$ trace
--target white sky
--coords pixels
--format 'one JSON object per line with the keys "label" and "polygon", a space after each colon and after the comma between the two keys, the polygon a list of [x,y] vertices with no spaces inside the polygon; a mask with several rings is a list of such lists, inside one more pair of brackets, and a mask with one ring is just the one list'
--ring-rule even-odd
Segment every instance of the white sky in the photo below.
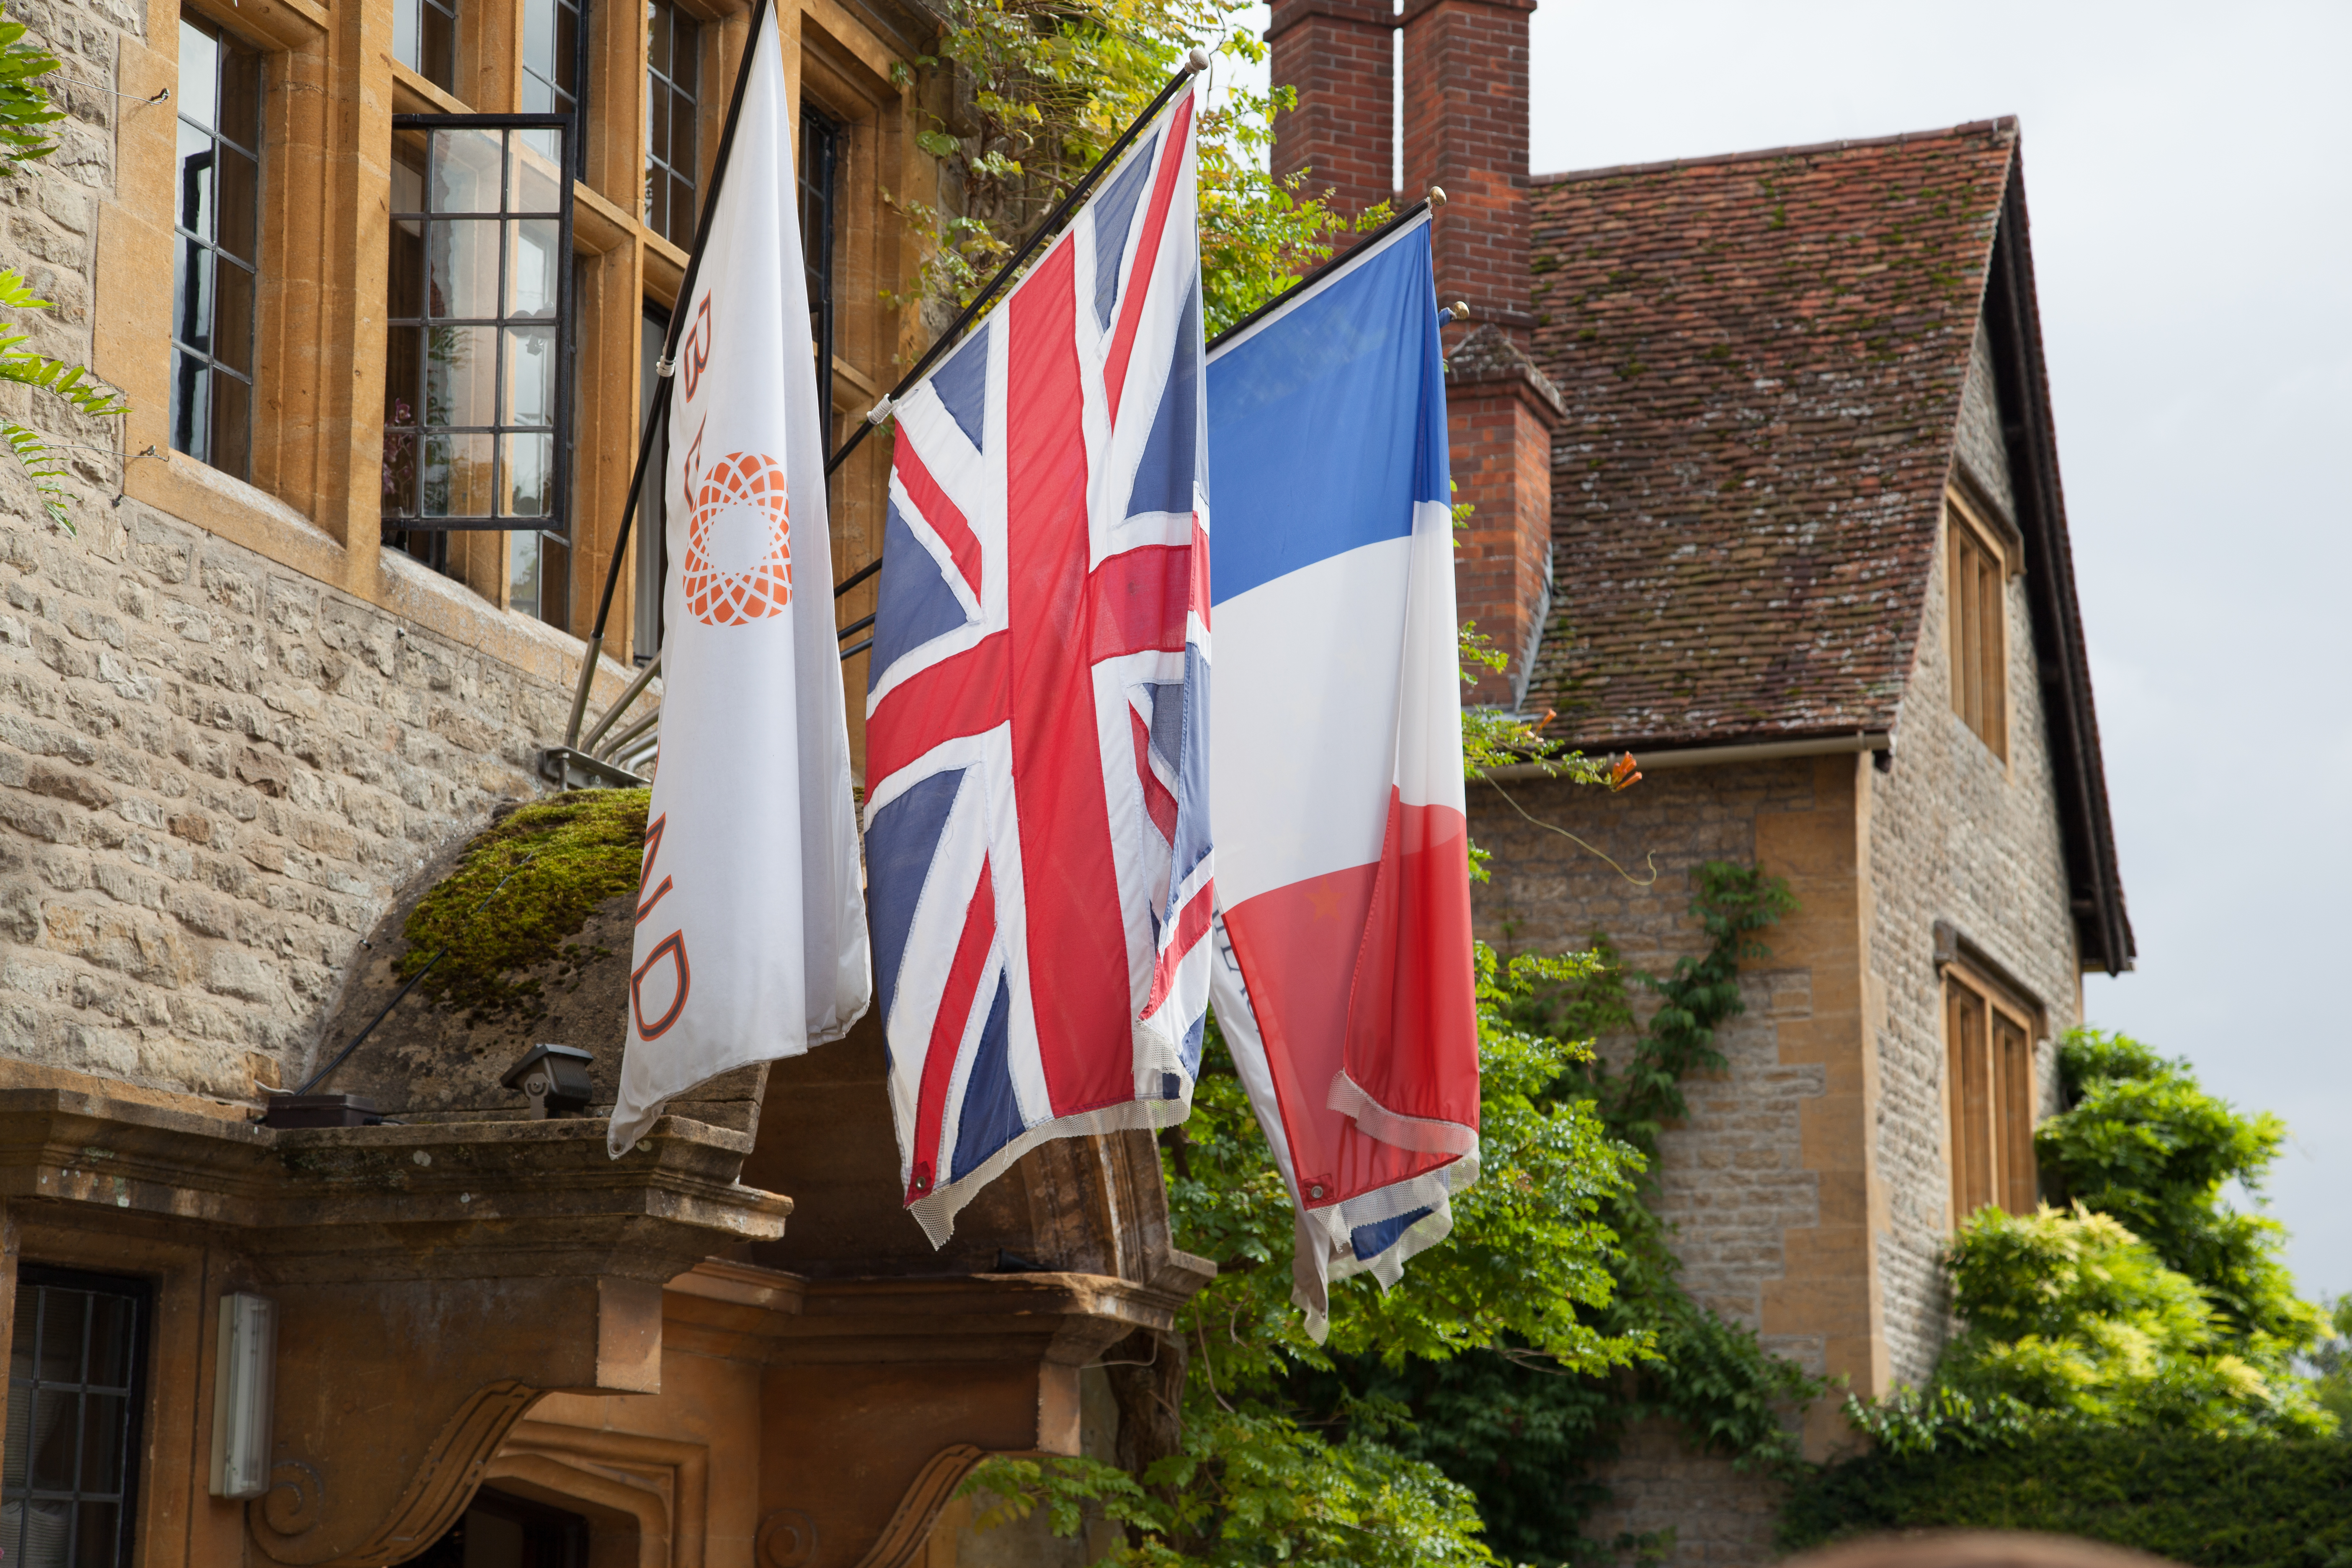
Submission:
{"label": "white sky", "polygon": [[2005,114],[2020,115],[2037,278],[2067,506],[2126,888],[2140,952],[2136,973],[2085,983],[2091,1019],[2191,1059],[2208,1085],[2244,1107],[2278,1110],[2294,1132],[2269,1191],[2305,1294],[2352,1292],[2352,489],[2340,472],[2352,439],[2352,3],[2200,5],[1991,0],[1965,6],[1759,0],[1544,0],[1533,21],[1532,170],[1539,173],[1929,129]]}

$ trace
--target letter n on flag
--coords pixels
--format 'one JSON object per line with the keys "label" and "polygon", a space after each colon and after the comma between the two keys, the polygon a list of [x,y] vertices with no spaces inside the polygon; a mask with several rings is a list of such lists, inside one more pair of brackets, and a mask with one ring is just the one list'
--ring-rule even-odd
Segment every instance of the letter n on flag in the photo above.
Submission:
{"label": "letter n on flag", "polygon": [[659,763],[652,791],[631,977],[625,1056],[609,1142],[615,1158],[645,1133],[667,1100],[736,1067],[792,1056],[844,1035],[870,1005],[871,974],[833,600],[826,489],[783,76],[773,7],[764,7],[730,159],[677,343],[663,483],[669,531]]}
{"label": "letter n on flag", "polygon": [[1195,186],[1196,85],[1174,100],[1007,299],[899,406],[868,692],[866,840],[876,952],[906,1204],[937,1246],[979,1187],[1042,1140],[1181,1121],[1199,1065],[1210,963],[1208,510]]}
{"label": "letter n on flag", "polygon": [[1425,216],[1223,343],[1208,367],[1210,445],[1222,515],[1211,598],[1224,660],[1250,674],[1223,691],[1213,732],[1219,923],[1212,984],[1220,1024],[1297,1205],[1294,1297],[1318,1339],[1327,1322],[1328,1280],[1365,1270],[1390,1285],[1409,1258],[1451,1228],[1450,1195],[1475,1180],[1479,1084],[1444,394]]}

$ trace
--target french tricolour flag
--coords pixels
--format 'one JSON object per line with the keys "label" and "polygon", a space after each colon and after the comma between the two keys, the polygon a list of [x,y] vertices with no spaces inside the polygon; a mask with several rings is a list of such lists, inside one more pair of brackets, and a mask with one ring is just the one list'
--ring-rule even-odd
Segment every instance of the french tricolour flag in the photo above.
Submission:
{"label": "french tricolour flag", "polygon": [[1222,665],[1246,674],[1222,686],[1211,726],[1211,816],[1218,851],[1213,1005],[1298,1209],[1294,1297],[1318,1339],[1327,1324],[1328,1280],[1365,1270],[1391,1284],[1406,1260],[1450,1229],[1449,1195],[1475,1179],[1479,1096],[1445,405],[1426,216],[1394,232],[1221,344],[1208,366],[1209,446],[1221,510],[1210,592]]}

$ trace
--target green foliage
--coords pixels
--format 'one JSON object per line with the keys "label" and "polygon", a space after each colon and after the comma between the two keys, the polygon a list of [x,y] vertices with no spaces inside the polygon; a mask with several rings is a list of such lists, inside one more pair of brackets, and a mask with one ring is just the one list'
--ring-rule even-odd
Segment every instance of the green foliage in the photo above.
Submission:
{"label": "green foliage", "polygon": [[2041,1531],[2104,1541],[2200,1568],[2340,1568],[2352,1563],[2352,1443],[2331,1439],[2243,1437],[2120,1427],[2074,1426],[1967,1450],[1884,1450],[1824,1468],[1798,1480],[1780,1516],[1780,1546],[1792,1552],[1845,1537],[1896,1531],[1963,1529]]}
{"label": "green foliage", "polygon": [[966,1485],[998,1510],[1069,1505],[1051,1515],[1057,1529],[1075,1532],[1077,1500],[1092,1500],[1132,1530],[1123,1561],[1160,1564],[1236,1564],[1295,1561],[1393,1564],[1492,1562],[1472,1493],[1420,1456],[1394,1402],[1357,1396],[1312,1411],[1298,1400],[1301,1377],[1333,1374],[1341,1363],[1398,1370],[1449,1362],[1498,1343],[1593,1379],[1649,1352],[1647,1336],[1598,1326],[1610,1302],[1612,1232],[1598,1217],[1604,1205],[1630,1189],[1638,1157],[1606,1133],[1589,1101],[1555,1092],[1555,1085],[1588,1055],[1582,1046],[1517,1028],[1507,1015],[1533,986],[1573,982],[1591,960],[1521,958],[1504,964],[1482,944],[1477,951],[1482,1079],[1480,1180],[1454,1197],[1452,1237],[1416,1258],[1404,1286],[1384,1293],[1368,1275],[1334,1283],[1328,1342],[1317,1345],[1290,1300],[1293,1215],[1230,1059],[1213,1026],[1190,1120],[1167,1137],[1171,1208],[1179,1244],[1220,1260],[1219,1279],[1189,1303],[1179,1320],[1190,1354],[1181,1450],[1153,1466],[1132,1492],[1097,1465],[990,1461]]}
{"label": "green foliage", "polygon": [[2221,1191],[2231,1180],[2257,1197],[2287,1133],[2284,1122],[2273,1113],[2246,1115],[2201,1088],[2185,1063],[2164,1058],[2127,1036],[2077,1029],[2061,1043],[2059,1073],[2071,1109],[2043,1123],[2036,1134],[2037,1152],[2065,1194],[2092,1210],[2112,1215],[2150,1246],[2168,1267],[2187,1276],[2209,1295],[2231,1332],[2247,1340],[2256,1356],[2299,1351],[2315,1342],[2325,1326],[2317,1308],[2298,1299],[2280,1253],[2284,1235],[2277,1221],[2229,1206]]}
{"label": "green foliage", "polygon": [[[541,1014],[541,983],[520,973],[561,958],[578,967],[608,952],[568,942],[601,902],[636,891],[643,860],[649,790],[576,790],[517,808],[473,841],[456,868],[421,900],[404,924],[406,949],[394,968],[403,979],[417,973],[445,943],[450,949],[419,987],[438,1005],[490,1016],[511,1013],[527,1019]],[[475,911],[509,873],[511,878],[488,908]]]}
{"label": "green foliage", "polygon": [[2340,1430],[2352,1431],[2352,1296],[2336,1299],[2328,1313],[2332,1333],[2310,1351],[2307,1359],[2314,1373],[2311,1392],[2315,1404],[2337,1418]]}
{"label": "green foliage", "polygon": [[[1595,1468],[1615,1455],[1627,1426],[1654,1415],[1673,1417],[1696,1444],[1748,1464],[1783,1467],[1796,1458],[1784,1412],[1819,1395],[1823,1386],[1793,1363],[1767,1352],[1752,1331],[1715,1315],[1683,1290],[1668,1229],[1647,1204],[1654,1181],[1635,1182],[1607,1194],[1601,1215],[1619,1239],[1608,1263],[1612,1289],[1592,1318],[1597,1331],[1648,1348],[1631,1367],[1604,1375],[1566,1366],[1509,1341],[1448,1362],[1404,1365],[1342,1358],[1334,1375],[1295,1378],[1307,1405],[1332,1410],[1353,1398],[1402,1405],[1412,1419],[1390,1440],[1475,1491],[1491,1547],[1515,1561],[1555,1564],[1591,1551],[1580,1531],[1608,1493],[1593,1478]],[[1697,868],[1692,907],[1709,944],[1664,976],[1628,970],[1605,937],[1578,963],[1530,969],[1495,1003],[1529,1037],[1563,1041],[1635,1032],[1633,1049],[1616,1066],[1579,1049],[1546,1092],[1556,1100],[1591,1107],[1612,1137],[1642,1153],[1641,1170],[1654,1172],[1660,1128],[1687,1113],[1680,1085],[1685,1075],[1723,1067],[1715,1031],[1743,1010],[1737,982],[1740,962],[1764,954],[1759,935],[1794,908],[1785,884],[1753,868],[1716,861]],[[1629,984],[1659,997],[1647,1026],[1636,1032]]]}
{"label": "green foliage", "polygon": [[2046,1183],[2071,1195],[2074,1208],[2012,1216],[1990,1207],[1965,1221],[1948,1256],[1956,1311],[1968,1326],[1944,1351],[1929,1387],[1847,1407],[1855,1425],[1891,1452],[1981,1451],[2057,1427],[2080,1426],[2262,1436],[2331,1433],[2343,1415],[2296,1366],[2297,1356],[2328,1354],[2321,1310],[2298,1299],[2280,1253],[2284,1233],[2273,1220],[2231,1208],[2222,1190],[2232,1180],[2255,1194],[2286,1133],[2275,1115],[2245,1115],[2203,1089],[2187,1068],[2125,1036],[2075,1029],[2061,1042],[2058,1068],[2069,1108],[2035,1132]]}
{"label": "green foliage", "polygon": [[[1263,62],[1266,47],[1245,24],[1244,0],[957,0],[937,57],[921,57],[914,65],[961,72],[973,89],[958,125],[939,122],[919,134],[919,144],[946,163],[961,197],[960,211],[902,195],[894,205],[929,242],[919,293],[960,303],[966,302],[1033,227],[1150,101],[1195,45],[1253,66]],[[1212,336],[1286,288],[1303,268],[1331,254],[1332,239],[1352,226],[1292,181],[1276,181],[1265,172],[1273,114],[1292,101],[1287,89],[1261,93],[1227,82],[1209,102],[1199,127],[1199,198],[1205,331]],[[1359,221],[1375,225],[1388,215],[1378,207]]]}
{"label": "green foliage", "polygon": [[0,8],[0,174],[15,174],[24,163],[47,155],[56,146],[38,128],[66,119],[37,84],[37,79],[60,68],[60,61],[48,52],[23,41],[26,29],[23,24],[5,19],[5,8]]}
{"label": "green foliage", "polygon": [[1931,1394],[1885,1407],[1854,1406],[1859,1425],[1892,1450],[1924,1451],[1936,1447],[1939,1419],[1958,1425],[1971,1447],[2052,1424],[2247,1435],[2292,1431],[2323,1436],[2335,1426],[2279,1358],[2250,1361],[2202,1291],[2111,1215],[2043,1206],[2032,1215],[2013,1216],[1989,1206],[1965,1224],[1948,1256],[1956,1310],[1968,1325],[1942,1353]]}

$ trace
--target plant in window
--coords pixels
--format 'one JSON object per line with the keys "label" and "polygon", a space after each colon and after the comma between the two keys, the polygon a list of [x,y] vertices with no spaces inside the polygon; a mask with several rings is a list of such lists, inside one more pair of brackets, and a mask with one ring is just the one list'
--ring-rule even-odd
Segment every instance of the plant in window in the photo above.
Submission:
{"label": "plant in window", "polygon": [[[26,27],[0,15],[0,173],[15,174],[26,163],[47,156],[56,146],[38,128],[65,118],[35,82],[61,66],[56,57],[22,41]],[[67,360],[47,357],[27,347],[31,333],[0,325],[0,380],[49,392],[88,417],[101,418],[127,412],[128,404],[97,383],[84,367]],[[63,484],[66,473],[47,437],[16,420],[0,420],[0,438],[35,483],[50,520],[70,532],[74,530],[64,503],[76,493]],[[52,303],[36,295],[23,275],[15,269],[0,269],[0,310],[47,310]]]}

